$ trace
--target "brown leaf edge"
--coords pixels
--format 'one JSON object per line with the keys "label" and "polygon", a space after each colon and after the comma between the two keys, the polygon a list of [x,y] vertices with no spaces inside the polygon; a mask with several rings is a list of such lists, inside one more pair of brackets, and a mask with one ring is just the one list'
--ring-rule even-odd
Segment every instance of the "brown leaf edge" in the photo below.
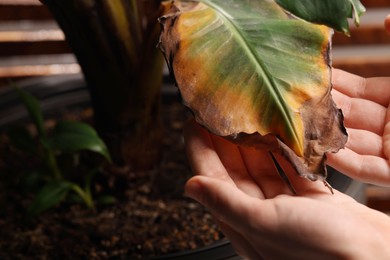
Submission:
{"label": "brown leaf edge", "polygon": [[[300,176],[313,181],[320,180],[324,181],[327,177],[326,159],[326,153],[335,153],[344,148],[348,138],[348,135],[343,123],[344,118],[341,110],[337,108],[331,96],[330,91],[329,93],[318,102],[312,100],[305,103],[301,109],[301,113],[304,121],[305,135],[305,155],[309,155],[305,158],[298,157],[295,152],[274,135],[270,134],[263,136],[258,133],[249,134],[245,133],[239,133],[238,135],[226,136],[227,139],[237,144],[261,150],[267,150],[273,153],[279,153],[288,161]],[[312,103],[316,103],[317,109],[313,109]]]}
{"label": "brown leaf edge", "polygon": [[[246,146],[281,154],[292,166],[299,175],[312,181],[321,180],[325,181],[327,176],[326,159],[326,153],[330,152],[335,153],[344,148],[348,138],[348,135],[343,123],[344,118],[341,110],[337,108],[332,98],[331,93],[332,86],[329,84],[328,91],[323,97],[306,101],[301,107],[300,112],[304,123],[305,135],[304,143],[305,151],[304,158],[297,156],[295,152],[274,135],[271,133],[263,136],[258,133],[239,133],[223,137],[238,145]],[[180,92],[180,86],[177,81],[175,75],[175,70],[172,66],[176,49],[179,44],[178,39],[171,38],[170,35],[176,20],[180,15],[181,11],[173,2],[169,2],[170,8],[168,12],[163,16],[159,18],[162,30],[158,46],[162,52],[166,60],[168,67],[177,87]],[[331,78],[330,54],[331,44],[331,37],[326,51],[323,55],[324,61],[328,64]],[[193,112],[195,118],[196,122],[203,126],[212,133],[217,134],[207,128],[207,124]],[[191,2],[183,8],[193,8],[197,2]],[[191,106],[184,100],[184,105],[192,111]]]}

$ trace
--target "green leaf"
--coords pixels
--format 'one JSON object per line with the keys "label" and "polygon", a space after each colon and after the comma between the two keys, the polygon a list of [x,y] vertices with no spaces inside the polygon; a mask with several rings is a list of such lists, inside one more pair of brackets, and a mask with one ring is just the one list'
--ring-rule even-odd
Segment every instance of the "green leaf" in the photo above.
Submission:
{"label": "green leaf", "polygon": [[54,181],[56,182],[51,182],[45,185],[38,193],[32,203],[28,209],[28,214],[31,218],[40,214],[44,211],[60,203],[66,196],[72,185],[71,183],[64,181]]}
{"label": "green leaf", "polygon": [[37,129],[39,136],[45,136],[44,120],[42,111],[41,110],[38,100],[29,93],[15,86],[15,88],[19,96],[27,110]]}
{"label": "green leaf", "polygon": [[313,179],[326,177],[325,160],[325,153],[338,150],[343,147],[346,141],[346,135],[340,111],[335,107],[330,95],[331,77],[329,51],[332,32],[328,27],[311,23],[288,16],[281,7],[273,1],[261,0],[205,0],[200,2],[186,1],[175,1],[170,12],[160,19],[163,26],[160,45],[179,88],[185,105],[192,110],[197,121],[215,134],[226,137],[240,144],[282,153],[295,167],[301,175]]}
{"label": "green leaf", "polygon": [[79,122],[67,121],[60,121],[56,126],[54,130],[53,135],[48,138],[44,143],[51,148],[51,149],[67,153],[72,153],[77,152],[83,150],[88,150],[99,154],[103,156],[111,163],[111,158],[107,148],[103,141],[92,127],[84,123]]}
{"label": "green leaf", "polygon": [[359,0],[326,0],[328,1],[320,0],[275,0],[278,4],[293,14],[307,21],[326,25],[331,27],[348,35],[349,35],[349,27],[348,18],[354,18],[355,24],[358,26],[360,22],[360,16],[365,12],[365,8]]}

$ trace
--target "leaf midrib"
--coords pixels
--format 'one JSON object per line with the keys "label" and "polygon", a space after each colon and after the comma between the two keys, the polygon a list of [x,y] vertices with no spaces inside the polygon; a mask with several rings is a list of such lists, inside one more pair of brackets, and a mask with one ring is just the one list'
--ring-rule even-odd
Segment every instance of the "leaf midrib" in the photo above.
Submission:
{"label": "leaf midrib", "polygon": [[210,7],[215,10],[218,15],[222,20],[226,22],[225,25],[232,29],[233,37],[237,39],[239,43],[243,48],[250,58],[255,61],[256,66],[259,70],[261,74],[266,82],[266,85],[271,86],[270,90],[271,94],[275,97],[276,103],[280,109],[287,122],[289,126],[293,131],[293,135],[296,142],[301,150],[304,151],[299,141],[298,134],[294,126],[293,121],[290,115],[288,107],[284,104],[286,103],[279,100],[284,100],[282,95],[277,87],[275,82],[263,63],[259,58],[256,53],[251,46],[245,39],[240,29],[236,26],[232,20],[228,18],[229,16],[226,12],[217,5],[208,0],[199,0]]}

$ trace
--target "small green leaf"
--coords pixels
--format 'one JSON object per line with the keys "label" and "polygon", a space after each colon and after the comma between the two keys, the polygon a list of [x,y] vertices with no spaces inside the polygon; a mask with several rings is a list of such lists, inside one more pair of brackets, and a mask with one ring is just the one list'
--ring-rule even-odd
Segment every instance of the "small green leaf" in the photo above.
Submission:
{"label": "small green leaf", "polygon": [[307,21],[326,25],[344,33],[349,35],[349,27],[348,18],[354,18],[355,24],[358,26],[360,22],[360,16],[365,12],[365,8],[359,0],[326,0],[328,1],[320,0],[275,0],[282,7],[293,14]]}
{"label": "small green leaf", "polygon": [[57,124],[55,128],[52,136],[48,138],[45,142],[51,149],[61,151],[66,153],[70,153],[77,152],[83,150],[88,150],[99,154],[103,156],[111,163],[111,158],[107,148],[104,142],[98,135],[94,129],[88,125],[80,122],[66,121],[62,121]]}
{"label": "small green leaf", "polygon": [[17,148],[25,152],[32,153],[32,154],[36,153],[36,143],[35,143],[33,138],[30,134],[25,127],[19,126],[15,126],[8,129],[7,130],[7,134],[12,144],[13,145]]}
{"label": "small green leaf", "polygon": [[360,23],[360,16],[362,16],[366,11],[366,10],[363,4],[358,0],[349,0],[351,3],[353,7],[354,15],[354,21],[356,26],[358,26]]}
{"label": "small green leaf", "polygon": [[27,110],[37,129],[39,135],[41,136],[45,136],[44,121],[43,115],[38,101],[37,99],[27,92],[15,86],[14,87]]}
{"label": "small green leaf", "polygon": [[71,183],[64,181],[54,181],[56,182],[51,182],[47,184],[41,189],[28,209],[28,215],[31,217],[37,216],[44,211],[60,203],[66,196],[72,185]]}

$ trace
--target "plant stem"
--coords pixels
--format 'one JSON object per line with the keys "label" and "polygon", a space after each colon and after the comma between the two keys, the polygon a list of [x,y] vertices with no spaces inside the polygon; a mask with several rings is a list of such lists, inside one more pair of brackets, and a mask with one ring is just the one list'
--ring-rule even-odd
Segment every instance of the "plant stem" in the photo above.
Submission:
{"label": "plant stem", "polygon": [[61,172],[59,169],[54,153],[51,149],[45,148],[46,158],[46,163],[50,171],[52,172],[53,176],[56,180],[60,180],[63,179]]}
{"label": "plant stem", "polygon": [[92,180],[96,173],[97,173],[99,169],[100,168],[96,167],[95,168],[89,171],[85,179],[85,188],[84,188],[86,195],[92,199],[91,186]]}
{"label": "plant stem", "polygon": [[81,187],[76,184],[73,184],[71,187],[82,199],[87,206],[88,208],[93,209],[94,207],[94,203],[90,192],[86,191],[84,191]]}

